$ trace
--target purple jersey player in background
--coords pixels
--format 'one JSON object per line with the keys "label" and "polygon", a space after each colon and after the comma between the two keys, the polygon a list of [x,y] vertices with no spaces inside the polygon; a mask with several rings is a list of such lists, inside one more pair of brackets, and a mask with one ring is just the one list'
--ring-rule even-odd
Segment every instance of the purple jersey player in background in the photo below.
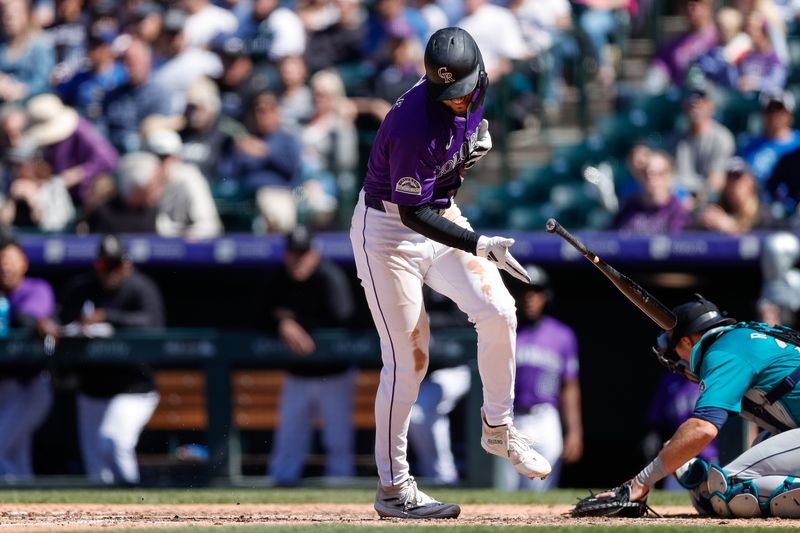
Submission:
{"label": "purple jersey player in background", "polygon": [[551,465],[530,446],[530,440],[513,426],[516,326],[516,306],[500,275],[499,268],[528,283],[527,274],[508,251],[514,239],[476,234],[453,200],[467,171],[492,148],[487,120],[482,119],[482,104],[488,84],[481,54],[471,35],[459,28],[443,28],[432,35],[425,49],[426,76],[396,101],[381,126],[371,152],[364,187],[354,212],[350,234],[358,273],[380,338],[383,367],[375,404],[376,430],[375,455],[380,480],[374,506],[380,517],[419,518],[455,518],[461,513],[458,505],[440,503],[418,489],[407,462],[407,435],[411,410],[428,366],[430,328],[423,302],[423,284],[454,301],[475,326],[478,335],[477,356],[483,391],[481,446],[488,452],[509,460],[518,472],[530,478],[548,476]]}
{"label": "purple jersey player in background", "polygon": [[573,463],[581,458],[583,450],[583,435],[579,378],[578,345],[576,335],[568,325],[544,313],[547,303],[552,297],[552,290],[547,273],[537,265],[529,265],[525,268],[532,281],[517,298],[520,311],[520,324],[518,329],[516,359],[517,367],[514,408],[516,424],[523,432],[538,436],[533,447],[551,463],[554,471],[544,480],[529,479],[521,476],[511,469],[506,469],[504,488],[515,489],[546,490],[557,487],[561,462]]}

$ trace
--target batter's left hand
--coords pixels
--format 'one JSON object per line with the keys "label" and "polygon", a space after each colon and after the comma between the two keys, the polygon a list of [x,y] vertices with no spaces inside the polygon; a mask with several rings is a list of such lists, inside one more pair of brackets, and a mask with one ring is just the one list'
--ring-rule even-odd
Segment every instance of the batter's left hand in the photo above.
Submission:
{"label": "batter's left hand", "polygon": [[530,284],[531,280],[526,271],[512,255],[508,249],[515,243],[514,239],[496,236],[492,237],[480,236],[478,242],[476,249],[476,255],[486,258],[516,278],[524,283]]}
{"label": "batter's left hand", "polygon": [[488,129],[488,122],[486,119],[482,119],[477,130],[477,139],[475,147],[471,152],[463,165],[464,169],[469,170],[480,159],[485,156],[492,147],[492,141]]}

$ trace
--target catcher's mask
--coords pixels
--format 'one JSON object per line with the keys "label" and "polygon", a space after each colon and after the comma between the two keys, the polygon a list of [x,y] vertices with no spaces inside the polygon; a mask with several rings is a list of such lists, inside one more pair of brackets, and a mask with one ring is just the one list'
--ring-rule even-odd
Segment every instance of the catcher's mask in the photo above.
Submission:
{"label": "catcher's mask", "polygon": [[681,359],[675,351],[676,346],[682,337],[694,333],[703,332],[716,327],[730,325],[736,323],[735,319],[727,317],[715,304],[709,301],[699,294],[694,294],[693,299],[674,308],[673,312],[677,319],[676,326],[671,330],[664,330],[658,336],[652,349],[660,363],[672,371],[682,374],[692,381],[697,382],[698,378],[687,362]]}

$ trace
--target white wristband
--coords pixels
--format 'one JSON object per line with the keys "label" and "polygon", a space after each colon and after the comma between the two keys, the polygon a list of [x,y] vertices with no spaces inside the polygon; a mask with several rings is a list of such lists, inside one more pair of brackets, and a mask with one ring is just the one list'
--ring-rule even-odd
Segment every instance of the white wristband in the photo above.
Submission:
{"label": "white wristband", "polygon": [[636,481],[643,485],[650,487],[654,486],[659,481],[669,475],[659,455],[649,464],[635,477]]}

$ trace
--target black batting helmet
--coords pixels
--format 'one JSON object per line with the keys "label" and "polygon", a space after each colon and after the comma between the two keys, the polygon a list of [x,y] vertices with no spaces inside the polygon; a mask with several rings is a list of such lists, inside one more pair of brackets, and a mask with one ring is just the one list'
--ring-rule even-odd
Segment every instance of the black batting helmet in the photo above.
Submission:
{"label": "black batting helmet", "polygon": [[429,40],[425,50],[424,59],[429,95],[434,99],[439,101],[462,97],[468,94],[480,85],[485,87],[486,79],[481,52],[471,35],[463,29],[456,27],[448,27],[436,31]]}
{"label": "black batting helmet", "polygon": [[734,324],[736,320],[727,316],[714,304],[699,294],[694,294],[692,300],[676,307],[672,310],[677,320],[676,325],[672,330],[660,332],[653,350],[659,361],[673,371],[683,374],[690,379],[697,380],[693,372],[675,352],[675,348],[682,337],[694,333],[704,332],[716,327]]}
{"label": "black batting helmet", "polygon": [[531,279],[530,284],[526,287],[528,290],[541,291],[549,302],[553,297],[553,293],[549,276],[546,271],[539,266],[534,264],[529,264],[525,266],[525,270],[530,278]]}

